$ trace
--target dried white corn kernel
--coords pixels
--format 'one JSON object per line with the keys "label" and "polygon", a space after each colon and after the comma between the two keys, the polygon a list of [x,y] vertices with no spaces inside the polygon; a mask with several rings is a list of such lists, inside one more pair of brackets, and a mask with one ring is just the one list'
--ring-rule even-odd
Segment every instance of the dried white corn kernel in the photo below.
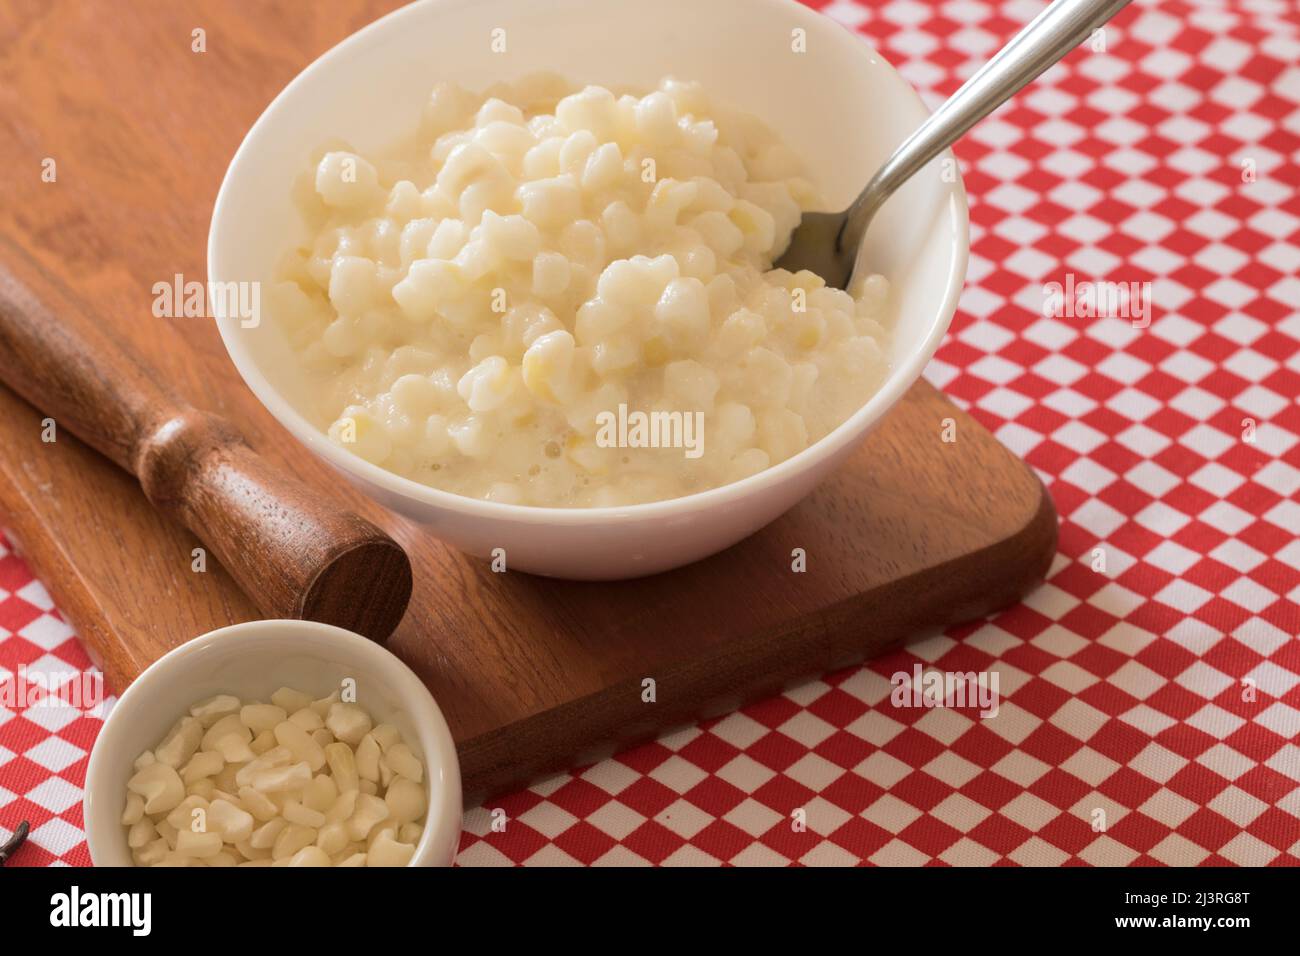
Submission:
{"label": "dried white corn kernel", "polygon": [[278,724],[274,731],[278,742],[292,753],[295,761],[303,762],[314,772],[322,768],[325,764],[324,750],[313,741],[307,731],[291,720]]}
{"label": "dried white corn kernel", "polygon": [[189,716],[181,719],[177,723],[154,751],[154,756],[156,760],[174,768],[178,768],[185,764],[199,747],[203,734],[203,723],[197,717]]}
{"label": "dried white corn kernel", "polygon": [[414,844],[399,843],[386,833],[380,836],[369,850],[366,858],[367,866],[375,867],[379,866],[394,867],[404,866],[410,861],[415,849]]}
{"label": "dried white corn kernel", "polygon": [[332,863],[328,855],[322,850],[315,846],[307,846],[295,853],[289,861],[288,866],[295,867],[330,867]]}
{"label": "dried white corn kernel", "polygon": [[268,794],[276,792],[300,790],[311,781],[311,771],[307,763],[300,762],[291,765],[275,767],[258,771],[250,779],[250,785],[255,789]]}
{"label": "dried white corn kernel", "polygon": [[243,763],[227,763],[218,773],[211,778],[211,782],[220,790],[231,794],[239,789],[236,780],[237,773]]}
{"label": "dried white corn kernel", "polygon": [[214,796],[217,791],[213,778],[203,778],[187,785],[187,795],[192,796],[197,796],[210,801]]}
{"label": "dried white corn kernel", "polygon": [[190,707],[190,715],[198,719],[205,728],[209,727],[225,716],[237,713],[241,705],[239,699],[225,693],[203,700]]}
{"label": "dried white corn kernel", "polygon": [[379,745],[375,738],[372,734],[367,734],[360,742],[355,753],[356,766],[359,777],[364,781],[376,782],[380,779],[379,764],[381,753]]}
{"label": "dried white corn kernel", "polygon": [[284,828],[276,839],[272,849],[272,858],[278,860],[291,857],[304,847],[314,844],[316,837],[316,830],[310,827],[290,823]]}
{"label": "dried white corn kernel", "polygon": [[142,866],[325,866],[406,865],[423,834],[428,799],[423,786],[424,767],[393,725],[374,723],[369,713],[355,703],[342,703],[337,693],[316,699],[291,688],[279,688],[269,704],[221,694],[197,703],[170,729],[155,751],[145,751],[135,762],[121,817],[134,864]]}
{"label": "dried white corn kernel", "polygon": [[225,760],[220,753],[213,751],[199,751],[192,756],[181,771],[181,778],[187,785],[191,785],[199,781],[213,776],[220,772],[225,766]]}
{"label": "dried white corn kernel", "polygon": [[216,856],[222,849],[222,840],[220,834],[213,832],[197,832],[187,829],[178,831],[175,852],[182,857],[194,857],[199,858]]}
{"label": "dried white corn kernel", "polygon": [[354,814],[359,794],[359,790],[353,789],[341,793],[329,810],[325,813],[327,821],[334,822],[344,822]]}
{"label": "dried white corn kernel", "polygon": [[215,751],[221,754],[225,761],[231,763],[240,763],[250,760],[255,756],[249,746],[253,734],[241,721],[238,712],[223,716],[211,726],[203,736],[201,746],[204,751]]}
{"label": "dried white corn kernel", "polygon": [[[193,829],[195,821],[204,819],[209,802],[201,796],[188,796],[167,814],[165,818],[167,823],[178,830]],[[195,814],[196,809],[203,812],[199,814]]]}
{"label": "dried white corn kernel", "polygon": [[324,727],[324,723],[320,715],[313,708],[309,707],[301,710],[290,716],[288,720],[309,733]]}
{"label": "dried white corn kernel", "polygon": [[339,790],[332,777],[325,774],[317,774],[302,792],[301,800],[304,805],[313,810],[323,813],[333,806],[339,794]]}
{"label": "dried white corn kernel", "polygon": [[158,833],[168,844],[169,849],[174,850],[177,844],[177,839],[179,831],[164,819],[154,821]]}
{"label": "dried white corn kernel", "polygon": [[144,813],[144,800],[138,793],[128,793],[123,813],[120,822],[124,825],[130,826],[140,821]]}
{"label": "dried white corn kernel", "polygon": [[423,768],[421,763],[412,753],[405,743],[398,742],[385,749],[384,759],[391,770],[395,773],[417,783],[421,782],[423,778]]}
{"label": "dried white corn kernel", "polygon": [[250,786],[244,786],[239,789],[238,794],[241,804],[256,820],[263,823],[272,819],[278,815],[279,809],[266,795]]}
{"label": "dried white corn kernel", "polygon": [[323,720],[332,705],[340,699],[340,695],[337,691],[325,697],[314,699],[310,705],[311,709]]}
{"label": "dried white corn kernel", "polygon": [[287,714],[291,714],[311,705],[312,701],[311,696],[287,687],[281,687],[271,695],[271,703],[281,708]]}
{"label": "dried white corn kernel", "polygon": [[135,773],[128,782],[128,789],[144,798],[144,812],[150,814],[170,812],[185,797],[185,786],[175,769],[165,764],[153,762]]}
{"label": "dried white corn kernel", "polygon": [[315,829],[324,825],[326,821],[323,814],[307,807],[295,800],[287,800],[283,812],[284,818],[292,824],[297,824]]}
{"label": "dried white corn kernel", "polygon": [[289,748],[277,745],[244,765],[237,772],[235,777],[237,785],[241,787],[250,785],[254,774],[266,769],[288,765],[293,759],[293,755]]}
{"label": "dried white corn kernel", "polygon": [[354,791],[358,788],[359,778],[354,752],[347,744],[340,741],[328,745],[324,749],[331,774],[340,792]]}
{"label": "dried white corn kernel", "polygon": [[353,840],[364,840],[375,826],[389,817],[389,810],[385,801],[377,796],[363,794],[358,797],[355,812],[346,822],[349,838]]}
{"label": "dried white corn kernel", "polygon": [[163,860],[169,851],[169,846],[164,839],[158,838],[133,853],[133,858],[137,865],[146,866],[154,866]]}
{"label": "dried white corn kernel", "polygon": [[140,819],[128,829],[128,846],[134,850],[144,847],[157,838],[157,831],[152,821],[148,819]]}
{"label": "dried white corn kernel", "polygon": [[250,743],[250,748],[254,754],[259,756],[278,745],[273,732],[273,728],[260,732]]}
{"label": "dried white corn kernel", "polygon": [[273,704],[249,704],[242,707],[239,713],[240,720],[255,736],[272,729],[288,717],[284,709]]}
{"label": "dried white corn kernel", "polygon": [[427,804],[423,786],[404,777],[396,777],[385,794],[385,801],[391,817],[401,823],[410,823],[424,816]]}
{"label": "dried white corn kernel", "polygon": [[388,819],[372,828],[365,841],[366,849],[368,850],[373,847],[376,842],[385,838],[395,840],[398,827],[398,825],[394,820]]}
{"label": "dried white corn kernel", "polygon": [[277,817],[254,830],[249,839],[249,843],[252,848],[259,850],[268,850],[272,847],[279,836],[289,825],[282,817]]}
{"label": "dried white corn kernel", "polygon": [[348,834],[344,823],[332,822],[322,826],[317,833],[316,845],[328,854],[332,856],[343,851],[349,843]]}
{"label": "dried white corn kernel", "polygon": [[223,799],[219,799],[212,802],[207,809],[207,826],[209,830],[219,833],[223,842],[233,844],[245,841],[251,836],[255,825],[255,819],[250,813]]}
{"label": "dried white corn kernel", "polygon": [[324,724],[334,735],[336,739],[353,747],[357,746],[366,733],[371,732],[372,722],[368,713],[356,704],[342,703],[333,703],[330,707]]}
{"label": "dried white corn kernel", "polygon": [[244,841],[236,844],[236,850],[243,858],[248,860],[271,859],[271,852],[269,848],[260,848],[254,847],[249,841]]}
{"label": "dried white corn kernel", "polygon": [[396,727],[390,724],[379,724],[373,728],[370,732],[380,747],[381,751],[387,752],[389,748],[401,741],[401,736]]}

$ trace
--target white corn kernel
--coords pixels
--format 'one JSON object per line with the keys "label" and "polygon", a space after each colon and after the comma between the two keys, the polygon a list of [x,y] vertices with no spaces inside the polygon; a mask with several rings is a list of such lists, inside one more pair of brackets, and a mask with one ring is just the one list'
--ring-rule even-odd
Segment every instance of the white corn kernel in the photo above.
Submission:
{"label": "white corn kernel", "polygon": [[313,707],[307,707],[290,716],[288,720],[309,733],[322,728],[324,723],[321,717]]}
{"label": "white corn kernel", "polygon": [[400,867],[408,864],[414,853],[415,845],[398,842],[385,833],[370,848],[366,856],[367,867]]}
{"label": "white corn kernel", "polygon": [[274,732],[278,743],[290,750],[295,760],[305,763],[313,773],[325,765],[325,757],[323,749],[313,741],[308,733],[299,725],[290,720],[277,725]]}
{"label": "white corn kernel", "polygon": [[264,823],[276,817],[279,813],[278,807],[264,794],[249,786],[244,786],[239,789],[238,794],[241,804],[258,822]]}
{"label": "white corn kernel", "polygon": [[315,846],[306,846],[293,855],[288,864],[291,867],[328,867],[332,865],[330,858],[324,851]]}
{"label": "white corn kernel", "polygon": [[303,761],[295,764],[261,770],[252,775],[249,782],[253,788],[265,793],[300,790],[310,782],[312,774],[309,765]]}
{"label": "white corn kernel", "polygon": [[385,749],[384,760],[393,772],[419,784],[423,778],[423,768],[421,763],[412,753],[405,743],[397,742]]}
{"label": "white corn kernel", "polygon": [[355,811],[357,801],[360,791],[354,788],[341,793],[334,803],[325,814],[327,821],[332,822],[344,822],[352,816]]}
{"label": "white corn kernel", "polygon": [[138,793],[128,793],[124,809],[120,821],[124,825],[130,826],[141,820],[144,812],[144,800]]}
{"label": "white corn kernel", "polygon": [[355,757],[352,749],[346,743],[336,742],[325,747],[324,749],[331,774],[340,792],[355,791],[359,783],[359,777]]}
{"label": "white corn kernel", "polygon": [[365,710],[355,704],[345,703],[332,703],[324,724],[334,735],[336,739],[352,747],[357,746],[366,733],[371,732],[372,724],[370,716]]}
{"label": "white corn kernel", "polygon": [[242,723],[256,736],[274,728],[277,724],[287,719],[287,715],[283,709],[273,704],[259,704],[244,705],[239,712],[239,717]]}
{"label": "white corn kernel", "polygon": [[185,786],[175,769],[163,763],[155,762],[146,766],[131,777],[127,785],[129,791],[139,794],[144,800],[144,812],[149,814],[164,813],[175,807],[185,796]]}
{"label": "white corn kernel", "polygon": [[424,815],[427,805],[424,789],[421,785],[405,777],[396,777],[385,794],[385,801],[391,818],[401,823],[412,823]]}
{"label": "white corn kernel", "polygon": [[373,734],[367,734],[360,742],[355,753],[355,759],[358,775],[364,781],[378,782],[379,778],[379,761],[381,754],[380,747]]}
{"label": "white corn kernel", "polygon": [[156,760],[174,768],[178,768],[185,764],[199,747],[203,734],[203,724],[197,717],[190,716],[180,719],[154,751],[154,756]]}
{"label": "white corn kernel", "polygon": [[358,797],[355,812],[346,822],[349,838],[353,840],[363,840],[370,833],[374,826],[390,817],[386,802],[377,796],[363,794]]}
{"label": "white corn kernel", "polygon": [[220,853],[222,848],[222,840],[220,834],[213,832],[197,832],[187,829],[178,831],[175,851],[178,856],[196,858],[213,857]]}
{"label": "white corn kernel", "polygon": [[363,707],[341,703],[338,692],[315,700],[290,688],[279,688],[269,704],[222,695],[199,702],[172,727],[156,751],[145,751],[136,761],[120,819],[134,864],[142,866],[258,866],[404,865],[423,835],[427,797],[421,782],[425,768],[392,724],[375,725]]}
{"label": "white corn kernel", "polygon": [[209,830],[217,832],[224,843],[239,843],[251,837],[255,823],[254,817],[248,812],[223,799],[219,799],[212,802],[207,809],[207,826]]}
{"label": "white corn kernel", "polygon": [[324,825],[326,821],[323,814],[309,808],[295,800],[287,800],[283,811],[283,816],[289,823],[301,825],[315,829]]}
{"label": "white corn kernel", "polygon": [[309,695],[287,687],[280,687],[271,696],[271,703],[279,707],[289,715],[311,705],[312,699]]}
{"label": "white corn kernel", "polygon": [[223,770],[225,766],[225,760],[221,753],[214,751],[200,751],[195,753],[181,770],[181,776],[186,785],[192,785],[206,778],[212,777]]}
{"label": "white corn kernel", "polygon": [[314,844],[316,837],[316,832],[314,828],[290,823],[276,837],[272,850],[272,859],[277,860],[286,859],[291,857],[303,848]]}

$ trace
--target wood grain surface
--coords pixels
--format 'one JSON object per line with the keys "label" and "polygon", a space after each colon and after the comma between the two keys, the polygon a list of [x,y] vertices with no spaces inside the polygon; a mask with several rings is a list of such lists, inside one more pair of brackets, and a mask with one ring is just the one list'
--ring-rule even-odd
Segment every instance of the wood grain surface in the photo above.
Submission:
{"label": "wood grain surface", "polygon": [[[976,617],[1014,600],[1044,573],[1054,551],[1056,524],[1050,501],[1033,473],[926,383],[919,383],[840,472],[781,520],[721,555],[674,573],[617,584],[560,583],[517,573],[494,574],[486,564],[456,553],[368,501],[289,438],[240,382],[209,320],[154,318],[152,285],[175,275],[203,281],[208,217],[224,169],[247,128],[279,89],[316,55],[395,4],[344,0],[327,4],[133,1],[129,17],[109,0],[9,1],[0,13],[0,231],[93,310],[92,320],[140,365],[195,407],[230,419],[271,466],[308,483],[328,502],[356,510],[400,541],[412,559],[416,586],[409,611],[388,644],[428,682],[457,739],[468,801],[515,786],[546,772],[590,760],[697,716],[722,712],[802,678],[859,660],[922,630]],[[71,437],[41,442],[42,412],[0,388],[0,509],[5,525],[119,690],[165,650],[214,627],[259,616],[225,570],[211,563],[203,574],[191,570],[192,534],[151,507],[132,478]],[[191,52],[193,29],[205,29],[207,53]],[[791,570],[794,548],[807,552],[807,571]],[[55,160],[57,181],[42,181],[42,162]],[[955,420],[956,442],[940,440],[946,418]],[[643,701],[644,679],[655,680],[655,702]]]}

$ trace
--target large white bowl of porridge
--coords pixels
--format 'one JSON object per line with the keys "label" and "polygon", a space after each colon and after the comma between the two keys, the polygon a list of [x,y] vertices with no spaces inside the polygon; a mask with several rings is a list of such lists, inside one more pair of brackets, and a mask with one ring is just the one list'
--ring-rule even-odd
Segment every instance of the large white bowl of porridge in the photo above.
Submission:
{"label": "large white bowl of porridge", "polygon": [[879,214],[849,292],[826,288],[818,276],[772,269],[803,211],[844,207],[877,166],[926,115],[917,95],[860,39],[818,14],[787,0],[557,2],[542,9],[508,0],[425,0],[373,23],[313,63],[266,109],[236,154],[216,202],[209,243],[209,281],[256,284],[258,308],[218,319],[223,340],[246,383],[288,431],[380,501],[463,551],[505,559],[509,569],[573,578],[619,578],[658,572],[722,550],[782,514],[839,463],[918,376],[951,320],[966,267],[967,217],[964,193],[948,156],[917,177]]}

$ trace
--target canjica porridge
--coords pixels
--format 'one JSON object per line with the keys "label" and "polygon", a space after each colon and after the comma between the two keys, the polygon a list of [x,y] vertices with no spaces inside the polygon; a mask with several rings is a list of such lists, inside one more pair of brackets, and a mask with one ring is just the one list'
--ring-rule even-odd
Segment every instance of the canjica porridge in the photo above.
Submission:
{"label": "canjica porridge", "polygon": [[887,370],[880,316],[888,287],[881,276],[867,276],[849,293],[827,287],[815,274],[771,269],[815,195],[794,153],[756,118],[712,103],[698,84],[668,79],[643,96],[591,86],[576,91],[555,76],[538,76],[475,95],[451,84],[435,87],[416,134],[387,158],[367,158],[341,147],[323,151],[299,192],[312,239],[289,256],[268,313],[287,335],[315,404],[303,409],[334,441],[387,470],[446,491],[500,502],[563,507],[624,505],[673,498],[730,483],[784,461],[844,422],[877,389]]}

